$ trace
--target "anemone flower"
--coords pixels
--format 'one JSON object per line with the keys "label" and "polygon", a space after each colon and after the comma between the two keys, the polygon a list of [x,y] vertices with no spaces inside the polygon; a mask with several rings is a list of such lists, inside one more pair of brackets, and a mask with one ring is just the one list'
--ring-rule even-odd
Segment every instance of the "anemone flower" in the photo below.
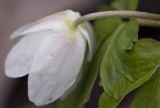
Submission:
{"label": "anemone flower", "polygon": [[88,59],[90,61],[93,53],[93,34],[91,26],[87,23],[83,23],[76,27],[74,25],[75,20],[79,18],[80,14],[76,12],[69,10],[64,10],[66,11],[59,12],[50,16],[48,16],[28,25],[22,27],[17,30],[11,35],[11,40],[18,37],[22,37],[19,41],[11,50],[8,55],[6,59],[5,66],[5,72],[8,77],[16,78],[24,76],[28,74],[28,94],[29,100],[35,104],[35,105],[40,106],[48,104],[60,98],[74,85],[81,68],[86,54]]}

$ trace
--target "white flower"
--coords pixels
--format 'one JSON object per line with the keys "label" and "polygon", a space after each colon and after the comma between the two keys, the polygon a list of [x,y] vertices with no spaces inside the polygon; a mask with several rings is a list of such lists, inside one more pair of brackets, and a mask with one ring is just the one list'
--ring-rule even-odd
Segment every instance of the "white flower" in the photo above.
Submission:
{"label": "white flower", "polygon": [[76,80],[81,68],[86,52],[86,47],[88,43],[89,49],[89,53],[88,58],[91,59],[93,47],[93,35],[91,26],[87,23],[84,23],[75,28],[73,23],[76,19],[80,17],[80,14],[76,12],[70,10],[66,10],[44,18],[37,21],[33,23],[20,28],[13,33],[11,37],[12,38],[23,36],[20,40],[12,49],[8,55],[5,64],[5,72],[7,76],[15,78],[24,76],[29,74],[28,79],[28,94],[30,101],[34,103],[35,105],[40,106],[48,104],[63,96],[64,93],[73,85]]}

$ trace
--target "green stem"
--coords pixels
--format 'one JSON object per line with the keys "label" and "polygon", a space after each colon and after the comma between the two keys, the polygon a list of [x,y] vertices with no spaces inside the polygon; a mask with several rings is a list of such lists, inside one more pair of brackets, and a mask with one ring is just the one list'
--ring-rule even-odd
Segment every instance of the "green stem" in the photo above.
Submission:
{"label": "green stem", "polygon": [[88,21],[97,19],[108,18],[114,17],[129,18],[138,18],[138,21],[140,25],[151,26],[158,26],[159,28],[160,24],[160,16],[159,14],[155,14],[146,12],[132,11],[128,11],[122,10],[124,11],[109,11],[97,12],[88,14],[83,16],[79,18],[75,21],[75,26],[77,26],[82,23]]}
{"label": "green stem", "polygon": [[160,21],[155,20],[143,19],[139,19],[137,18],[138,23],[142,26],[147,26],[156,27],[160,27]]}

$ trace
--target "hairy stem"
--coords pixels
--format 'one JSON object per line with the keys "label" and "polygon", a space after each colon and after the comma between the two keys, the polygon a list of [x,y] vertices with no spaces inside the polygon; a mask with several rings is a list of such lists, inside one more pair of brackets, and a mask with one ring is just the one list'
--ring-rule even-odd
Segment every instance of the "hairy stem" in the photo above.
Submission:
{"label": "hairy stem", "polygon": [[146,12],[132,11],[127,11],[123,10],[125,11],[109,11],[97,12],[88,14],[83,16],[79,18],[75,21],[75,25],[77,26],[82,23],[86,21],[94,20],[96,19],[109,18],[114,17],[129,18],[138,18],[138,22],[142,25],[149,26],[160,26],[160,16],[159,14],[155,14]]}

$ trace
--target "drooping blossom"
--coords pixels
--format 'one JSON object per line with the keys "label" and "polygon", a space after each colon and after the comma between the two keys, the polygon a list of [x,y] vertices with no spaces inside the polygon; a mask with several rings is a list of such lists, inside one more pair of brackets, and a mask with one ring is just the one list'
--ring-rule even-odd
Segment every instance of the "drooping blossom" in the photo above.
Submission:
{"label": "drooping blossom", "polygon": [[74,25],[75,20],[79,18],[80,14],[71,10],[64,10],[66,11],[59,12],[50,16],[48,16],[28,25],[22,27],[17,30],[11,35],[11,40],[18,37],[22,37],[19,41],[11,50],[8,55],[6,59],[5,66],[5,72],[8,77],[16,78],[24,76],[28,74],[28,94],[29,100],[35,104],[35,105],[40,106],[48,104],[62,97],[74,84],[77,79],[86,54],[87,57],[90,61],[93,54],[93,34],[91,26],[87,23],[83,23],[76,27]]}

